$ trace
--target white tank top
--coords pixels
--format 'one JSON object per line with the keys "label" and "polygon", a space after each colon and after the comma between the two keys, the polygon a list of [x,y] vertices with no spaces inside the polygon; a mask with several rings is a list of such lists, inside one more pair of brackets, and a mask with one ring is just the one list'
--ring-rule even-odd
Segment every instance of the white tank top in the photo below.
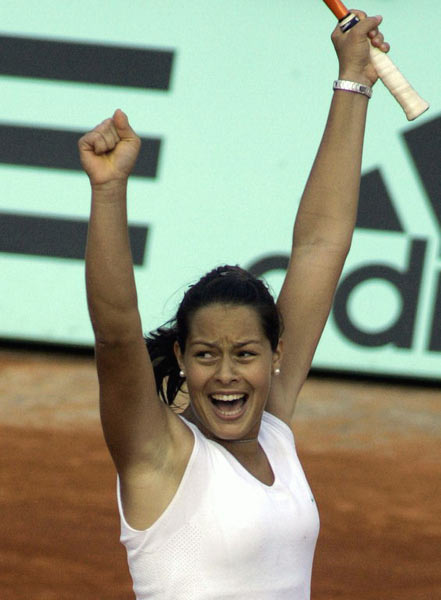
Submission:
{"label": "white tank top", "polygon": [[121,541],[126,547],[129,567],[137,600],[309,600],[312,563],[319,527],[317,507],[297,456],[292,432],[286,424],[269,413],[264,413],[258,439],[271,465],[275,478],[272,486],[265,485],[248,472],[223,446],[205,437],[196,426],[183,419],[195,435],[194,447],[182,480],[172,501],[156,522],[145,531],[135,530],[125,522],[118,483],[118,505],[121,518]]}

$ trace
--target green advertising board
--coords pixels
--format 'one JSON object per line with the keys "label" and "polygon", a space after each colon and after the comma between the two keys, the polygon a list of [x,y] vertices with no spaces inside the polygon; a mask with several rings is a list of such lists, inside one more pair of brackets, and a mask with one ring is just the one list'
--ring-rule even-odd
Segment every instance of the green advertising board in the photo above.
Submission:
{"label": "green advertising board", "polygon": [[[18,0],[3,10],[1,30],[0,178],[0,257],[2,289],[0,300],[0,338],[88,346],[94,343],[85,300],[83,255],[90,198],[88,179],[80,170],[75,140],[119,107],[125,110],[143,142],[142,155],[129,185],[129,219],[141,313],[146,332],[171,318],[186,286],[217,264],[240,264],[265,277],[276,294],[280,287],[290,247],[293,219],[325,122],[338,64],[329,38],[335,19],[322,2],[295,3],[282,0],[233,2],[109,0],[92,3],[80,0],[65,4],[49,0],[31,3]],[[417,120],[409,123],[401,109],[379,82],[369,108],[358,221],[352,247],[335,299],[335,304],[312,365],[320,369],[440,379],[441,368],[441,201],[440,172],[441,82],[439,74],[441,7],[436,1],[425,2],[424,32],[418,27],[420,8],[410,1],[365,1],[364,10],[384,16],[383,30],[392,47],[391,56],[432,108]]]}

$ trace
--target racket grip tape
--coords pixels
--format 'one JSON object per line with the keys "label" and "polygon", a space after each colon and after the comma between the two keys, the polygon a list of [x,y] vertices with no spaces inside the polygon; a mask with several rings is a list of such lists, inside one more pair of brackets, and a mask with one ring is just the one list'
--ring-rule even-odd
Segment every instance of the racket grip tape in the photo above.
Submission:
{"label": "racket grip tape", "polygon": [[391,60],[386,54],[377,48],[371,45],[370,50],[370,57],[379,77],[390,92],[396,99],[403,109],[409,121],[413,120],[426,111],[429,107],[429,103],[422,99],[416,91]]}

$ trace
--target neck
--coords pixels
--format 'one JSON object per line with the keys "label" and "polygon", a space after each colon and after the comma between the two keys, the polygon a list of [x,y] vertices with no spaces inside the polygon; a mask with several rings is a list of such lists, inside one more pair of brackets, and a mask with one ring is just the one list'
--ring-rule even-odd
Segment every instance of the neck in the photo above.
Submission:
{"label": "neck", "polygon": [[256,437],[252,438],[250,438],[231,440],[222,440],[220,441],[231,443],[244,443],[257,441],[258,438]]}

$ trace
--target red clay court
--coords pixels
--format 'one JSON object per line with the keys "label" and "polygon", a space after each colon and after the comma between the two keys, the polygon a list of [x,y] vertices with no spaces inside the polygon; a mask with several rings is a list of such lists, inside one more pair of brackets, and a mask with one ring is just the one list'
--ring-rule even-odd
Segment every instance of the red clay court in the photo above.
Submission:
{"label": "red clay court", "polygon": [[[441,393],[436,387],[311,377],[302,391],[294,426],[298,451],[320,510],[321,528],[313,572],[312,600],[435,600],[441,597],[441,572],[438,553],[441,546],[441,506],[440,415]],[[97,401],[97,384],[93,361],[90,357],[3,350],[0,354],[0,510],[2,526],[0,532],[0,598],[4,600],[133,600],[124,549],[119,543],[119,525],[115,494],[115,473],[100,431]]]}

